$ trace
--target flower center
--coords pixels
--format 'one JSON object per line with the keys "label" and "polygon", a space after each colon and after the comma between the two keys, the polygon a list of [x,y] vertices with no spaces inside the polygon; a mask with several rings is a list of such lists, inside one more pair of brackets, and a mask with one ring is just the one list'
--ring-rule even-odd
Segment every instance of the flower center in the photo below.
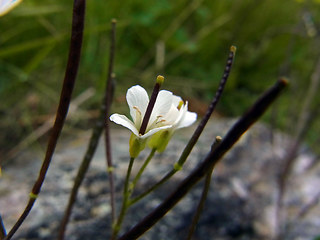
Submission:
{"label": "flower center", "polygon": [[163,123],[167,121],[164,119],[160,119],[164,116],[160,115],[158,116],[157,116],[155,120],[151,123],[150,121],[150,123],[147,127],[146,132],[147,132],[151,129],[158,127],[161,127],[156,125],[158,125]]}

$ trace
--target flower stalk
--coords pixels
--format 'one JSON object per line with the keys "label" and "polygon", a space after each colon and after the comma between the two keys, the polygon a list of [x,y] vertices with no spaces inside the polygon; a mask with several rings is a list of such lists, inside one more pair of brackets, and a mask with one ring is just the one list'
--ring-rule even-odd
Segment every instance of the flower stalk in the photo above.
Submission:
{"label": "flower stalk", "polygon": [[[198,222],[200,218],[200,216],[204,207],[205,202],[207,198],[207,194],[208,194],[211,182],[214,166],[212,166],[210,170],[207,174],[205,178],[205,181],[202,194],[198,205],[191,223],[187,237],[187,240],[191,240],[194,232],[196,228]],[[214,151],[220,143],[222,140],[223,139],[219,136],[217,136],[212,146],[211,151]]]}
{"label": "flower stalk", "polygon": [[125,180],[123,194],[123,199],[121,208],[119,216],[115,223],[113,224],[112,229],[113,230],[111,239],[114,240],[115,240],[119,232],[125,216],[127,210],[129,206],[130,192],[131,191],[129,187],[130,177],[134,161],[135,158],[132,158],[131,156]]}
{"label": "flower stalk", "polygon": [[[105,95],[105,111],[104,116],[109,116],[112,102],[113,98],[114,88],[114,81],[115,75],[113,72],[115,55],[116,33],[116,20],[112,19],[111,23],[110,44],[110,50],[107,81]],[[106,119],[105,124],[105,143],[106,159],[107,171],[109,175],[108,179],[109,179],[110,194],[110,198],[111,214],[112,222],[114,221],[116,216],[115,199],[114,179],[113,172],[113,164],[111,146],[109,119]]]}
{"label": "flower stalk", "polygon": [[[65,233],[70,217],[72,210],[78,194],[78,192],[90,164],[98,145],[100,137],[103,131],[106,113],[111,106],[112,98],[114,90],[114,75],[112,74],[114,53],[114,44],[112,44],[113,40],[111,40],[111,51],[109,63],[109,70],[107,80],[105,95],[102,101],[100,109],[100,116],[96,120],[87,149],[77,173],[74,182],[64,214],[63,218],[61,222],[58,234],[58,240],[63,240],[65,237]],[[112,168],[112,161],[111,163],[110,168],[108,164],[109,179],[111,199],[110,203],[112,211],[112,217],[115,211],[115,208],[112,201],[113,197],[112,196],[114,192],[112,183],[113,184],[113,179],[110,173]],[[112,22],[111,39],[114,39],[115,21],[113,20]],[[110,151],[108,151],[109,147],[106,142],[107,151],[107,161],[110,161]],[[108,137],[109,133],[110,132],[106,133],[106,137]]]}
{"label": "flower stalk", "polygon": [[[156,149],[152,149],[149,155],[141,167],[139,171],[134,179],[130,185],[130,187],[132,190],[133,191],[137,183],[145,169],[150,162],[154,155],[156,151]],[[130,204],[131,206],[131,202],[130,200]]]}
{"label": "flower stalk", "polygon": [[0,240],[3,240],[5,238],[6,234],[6,230],[2,220],[1,214],[0,216]]}

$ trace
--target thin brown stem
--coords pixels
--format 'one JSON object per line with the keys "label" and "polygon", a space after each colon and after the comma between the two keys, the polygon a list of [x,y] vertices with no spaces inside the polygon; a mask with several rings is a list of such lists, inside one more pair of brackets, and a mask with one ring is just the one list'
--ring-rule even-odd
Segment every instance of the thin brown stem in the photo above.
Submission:
{"label": "thin brown stem", "polygon": [[52,158],[57,142],[63,127],[68,110],[77,74],[80,60],[81,51],[83,35],[85,12],[86,0],[74,0],[73,12],[72,27],[70,46],[68,61],[66,70],[65,75],[55,122],[52,129],[50,138],[48,144],[46,154],[37,179],[31,191],[29,200],[24,211],[4,240],[10,240],[21,225],[30,212],[41,189],[43,183]]}
{"label": "thin brown stem", "polygon": [[74,204],[75,203],[79,188],[84,178],[91,161],[93,156],[95,152],[101,135],[104,127],[103,123],[105,115],[104,114],[104,108],[101,112],[100,116],[92,133],[87,150],[80,166],[77,173],[69,198],[67,206],[65,210],[63,218],[61,222],[59,230],[58,237],[59,240],[63,240],[65,235],[65,231],[67,227]]}
{"label": "thin brown stem", "polygon": [[299,220],[304,217],[309,213],[310,213],[313,208],[319,204],[320,196],[320,192],[318,192],[308,203],[303,206],[302,207],[299,212],[297,216],[298,221]]}
{"label": "thin brown stem", "polygon": [[281,79],[272,87],[266,92],[262,96],[252,107],[252,108],[239,119],[227,134],[220,144],[214,151],[210,151],[202,163],[187,177],[179,185],[159,206],[121,237],[117,240],[132,240],[136,239],[155,224],[159,220],[181,200],[195,184],[207,174],[210,170],[238,140],[262,115],[276,98],[278,97],[280,93],[287,85],[287,80]]}
{"label": "thin brown stem", "polygon": [[110,47],[109,64],[108,69],[108,73],[106,89],[105,96],[105,114],[106,118],[105,125],[105,144],[107,171],[109,174],[110,199],[111,210],[111,214],[112,224],[114,221],[116,216],[115,201],[115,196],[114,182],[112,156],[111,145],[110,134],[109,119],[110,109],[112,101],[114,89],[113,88],[113,77],[114,79],[113,73],[115,53],[116,33],[116,20],[113,18],[112,23],[110,38],[111,42]]}
{"label": "thin brown stem", "polygon": [[312,118],[316,111],[312,107],[320,85],[320,57],[319,57],[314,68],[314,71],[311,76],[309,87],[305,96],[304,102],[299,117],[294,139],[292,143],[286,153],[283,159],[283,165],[278,174],[278,189],[276,203],[275,219],[276,223],[275,235],[274,239],[279,240],[283,238],[284,233],[282,227],[283,222],[285,217],[282,210],[283,204],[283,199],[286,192],[287,182],[289,178],[292,171],[299,148],[302,141],[312,126],[312,121],[316,118]]}
{"label": "thin brown stem", "polygon": [[0,216],[0,240],[3,240],[5,238],[6,234],[6,230],[2,220],[1,214]]}
{"label": "thin brown stem", "polygon": [[[65,233],[76,198],[80,187],[83,180],[88,169],[94,154],[97,148],[98,143],[104,127],[105,120],[108,115],[106,113],[110,107],[114,90],[113,83],[113,75],[110,71],[112,71],[113,67],[110,67],[110,64],[113,65],[114,52],[110,57],[109,64],[109,68],[109,72],[106,85],[110,88],[106,87],[106,92],[101,105],[100,114],[93,129],[91,137],[89,142],[88,147],[77,173],[69,198],[67,206],[65,210],[63,218],[60,225],[58,236],[58,240],[63,240],[65,236]],[[115,26],[114,23],[116,22],[112,21],[112,30]],[[112,168],[108,166],[108,170]],[[109,174],[109,181],[111,176]],[[114,33],[110,35],[114,36]],[[112,44],[110,45],[114,46],[113,42]],[[113,186],[113,180],[112,182],[112,188]]]}
{"label": "thin brown stem", "polygon": [[[189,240],[191,240],[201,215],[207,197],[211,182],[213,170],[214,170],[214,166],[212,166],[212,167],[208,173],[206,174],[205,181],[202,194],[198,205],[191,223],[188,234],[186,239]],[[211,151],[215,151],[214,150],[218,145],[221,141],[223,139],[219,136],[217,136],[212,147]]]}

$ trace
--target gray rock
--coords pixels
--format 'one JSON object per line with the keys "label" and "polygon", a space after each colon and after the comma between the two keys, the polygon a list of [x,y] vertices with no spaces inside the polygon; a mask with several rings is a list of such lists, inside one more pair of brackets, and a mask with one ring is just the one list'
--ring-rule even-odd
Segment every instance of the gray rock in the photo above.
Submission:
{"label": "gray rock", "polygon": [[[216,167],[204,211],[193,239],[271,239],[274,230],[275,218],[276,175],[281,164],[281,160],[290,141],[290,137],[280,133],[275,133],[273,143],[271,143],[271,130],[261,124],[257,124],[247,133]],[[41,239],[48,240],[55,239],[60,220],[68,200],[68,195],[91,133],[87,131],[78,135],[76,141],[65,141],[59,144],[41,193],[30,215],[17,233],[14,239]],[[107,239],[110,234],[110,214],[108,176],[105,170],[104,144],[102,140],[91,164],[78,196],[66,234],[68,240]],[[320,220],[320,208],[318,204],[302,218],[298,216],[303,207],[319,195],[320,177],[320,165],[313,164],[315,157],[305,147],[300,149],[295,168],[289,180],[288,190],[285,197],[286,221],[286,239],[313,239],[319,234]],[[41,163],[42,154],[25,153],[3,169],[4,173],[0,181],[0,210],[6,228],[10,229],[24,208],[33,182],[37,176]],[[235,120],[219,119],[210,121],[182,171],[178,172],[169,182],[131,208],[124,222],[123,231],[127,230],[158,205],[204,158],[215,136],[223,136]],[[185,239],[196,206],[202,191],[203,182],[199,182],[179,204],[140,239]],[[194,128],[183,129],[176,133],[165,152],[156,155],[142,176],[135,193],[139,193],[156,182],[171,169],[192,133]],[[129,131],[116,127],[112,132],[116,182],[116,201],[119,209],[124,178],[129,161],[128,148]],[[133,173],[136,173],[150,150],[144,150],[134,165]]]}

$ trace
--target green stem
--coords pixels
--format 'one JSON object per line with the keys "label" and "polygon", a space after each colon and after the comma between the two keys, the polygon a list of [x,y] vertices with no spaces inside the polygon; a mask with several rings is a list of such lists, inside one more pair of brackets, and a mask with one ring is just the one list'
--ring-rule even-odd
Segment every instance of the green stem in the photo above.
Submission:
{"label": "green stem", "polygon": [[141,194],[131,200],[130,203],[132,205],[139,201],[140,200],[153,191],[159,187],[164,183],[170,179],[177,171],[178,170],[173,169],[168,173],[158,182],[151,187],[147,190]]}
{"label": "green stem", "polygon": [[132,182],[132,185],[130,187],[132,191],[133,191],[133,190],[141,176],[145,169],[149,163],[150,161],[153,157],[156,151],[155,147],[154,149],[152,149],[147,159],[146,159],[144,163],[140,169],[138,173]]}
{"label": "green stem", "polygon": [[135,186],[140,178],[145,169],[154,155],[156,151],[156,149],[152,149],[149,155],[140,169],[138,173],[132,182],[132,184],[128,184],[130,183],[130,177],[134,160],[134,158],[130,158],[130,162],[127,171],[127,173],[124,186],[123,199],[121,210],[118,218],[117,221],[113,227],[113,230],[112,239],[116,239],[117,235],[120,230],[121,226],[127,210],[130,206],[131,202],[130,198]]}
{"label": "green stem", "polygon": [[118,218],[116,222],[113,227],[113,231],[111,239],[114,240],[115,240],[121,227],[124,217],[129,206],[129,199],[130,195],[129,182],[133,164],[135,158],[130,158],[130,162],[128,167],[125,181],[123,195],[123,200],[121,210]]}

